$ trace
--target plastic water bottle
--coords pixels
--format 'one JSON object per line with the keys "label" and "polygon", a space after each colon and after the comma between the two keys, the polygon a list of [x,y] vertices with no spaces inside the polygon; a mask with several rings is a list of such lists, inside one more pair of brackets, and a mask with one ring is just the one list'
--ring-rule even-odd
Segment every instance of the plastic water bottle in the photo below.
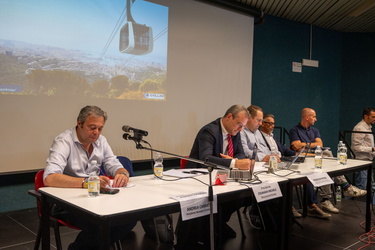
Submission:
{"label": "plastic water bottle", "polygon": [[337,186],[336,191],[336,201],[341,201],[342,197],[341,191],[341,187],[339,186]]}
{"label": "plastic water bottle", "polygon": [[321,169],[322,167],[322,150],[320,146],[317,146],[315,150],[315,157],[314,161],[315,165],[315,169]]}
{"label": "plastic water bottle", "polygon": [[279,152],[277,147],[275,148],[276,147],[272,147],[271,150],[271,155],[275,155],[279,157],[281,157],[282,156],[280,152]]}
{"label": "plastic water bottle", "polygon": [[269,159],[269,166],[268,173],[274,173],[278,166],[277,159],[278,158],[274,155],[271,155]]}
{"label": "plastic water bottle", "polygon": [[341,147],[339,156],[340,164],[346,166],[347,162],[347,149],[344,143]]}
{"label": "plastic water bottle", "polygon": [[89,175],[88,182],[88,191],[89,197],[95,197],[99,196],[100,190],[100,179],[98,175],[98,171],[99,169],[97,165],[97,161],[96,160],[92,160],[94,161],[91,161],[91,166],[93,170]]}
{"label": "plastic water bottle", "polygon": [[162,178],[163,176],[163,159],[161,154],[157,152],[154,158],[154,172],[155,178]]}
{"label": "plastic water bottle", "polygon": [[341,142],[340,140],[337,147],[337,161],[339,165],[340,163],[340,151],[343,144],[342,140]]}

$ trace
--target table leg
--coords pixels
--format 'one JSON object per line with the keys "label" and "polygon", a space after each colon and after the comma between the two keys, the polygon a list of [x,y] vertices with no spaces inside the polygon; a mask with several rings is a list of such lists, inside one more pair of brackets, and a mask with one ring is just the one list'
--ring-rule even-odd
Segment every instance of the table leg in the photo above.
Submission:
{"label": "table leg", "polygon": [[371,209],[370,207],[372,203],[372,169],[373,165],[369,166],[367,173],[367,187],[366,206],[366,223],[365,228],[366,232],[369,232],[371,229]]}
{"label": "table leg", "polygon": [[293,198],[293,186],[291,181],[286,182],[288,183],[282,185],[283,198],[281,199],[282,201],[282,208],[280,212],[281,221],[278,244],[278,249],[288,249],[289,243],[289,237],[291,233],[291,219],[292,214],[291,213]]}
{"label": "table leg", "polygon": [[102,222],[99,227],[99,232],[100,237],[99,241],[100,247],[99,249],[103,249],[103,250],[107,249],[109,250],[110,248],[110,226],[108,221],[102,221]]}
{"label": "table leg", "polygon": [[41,204],[42,214],[41,218],[42,222],[41,224],[42,228],[41,227],[42,233],[42,249],[45,250],[49,250],[50,248],[50,206],[46,199],[45,195],[41,194]]}

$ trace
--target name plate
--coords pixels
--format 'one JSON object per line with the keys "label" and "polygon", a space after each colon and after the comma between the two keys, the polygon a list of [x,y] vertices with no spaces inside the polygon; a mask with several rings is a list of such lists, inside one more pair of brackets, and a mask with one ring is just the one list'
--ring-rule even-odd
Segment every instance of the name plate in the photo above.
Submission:
{"label": "name plate", "polygon": [[307,177],[313,185],[314,187],[318,187],[326,185],[329,185],[334,183],[331,177],[326,173],[314,173],[316,174],[307,175]]}
{"label": "name plate", "polygon": [[[172,198],[180,202],[181,216],[183,221],[192,219],[211,214],[210,213],[210,204],[208,200],[208,193],[206,192],[200,192],[196,193],[192,194],[175,196],[171,197]],[[214,195],[212,204],[213,208],[213,213],[217,213],[217,197],[218,196]]]}
{"label": "name plate", "polygon": [[252,187],[254,194],[258,203],[280,197],[282,197],[282,194],[279,186],[277,182],[274,182],[270,183],[263,183]]}

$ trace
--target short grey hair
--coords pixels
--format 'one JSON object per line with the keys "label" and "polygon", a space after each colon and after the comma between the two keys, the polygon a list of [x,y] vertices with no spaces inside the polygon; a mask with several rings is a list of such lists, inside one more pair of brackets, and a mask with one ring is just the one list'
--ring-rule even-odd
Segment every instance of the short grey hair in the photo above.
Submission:
{"label": "short grey hair", "polygon": [[229,114],[231,113],[234,116],[232,117],[236,117],[240,112],[245,112],[246,117],[249,118],[250,115],[246,107],[242,105],[232,105],[225,113],[223,117],[225,117]]}
{"label": "short grey hair", "polygon": [[99,117],[104,117],[104,122],[106,121],[108,117],[106,112],[99,108],[100,107],[94,106],[85,106],[85,107],[81,109],[79,114],[77,118],[77,122],[81,122],[84,123],[89,116],[92,115]]}

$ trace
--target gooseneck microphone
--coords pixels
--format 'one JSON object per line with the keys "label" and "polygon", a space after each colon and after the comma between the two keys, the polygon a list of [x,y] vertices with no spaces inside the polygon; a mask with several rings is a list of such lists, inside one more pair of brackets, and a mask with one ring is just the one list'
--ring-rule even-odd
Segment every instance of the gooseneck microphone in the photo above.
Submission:
{"label": "gooseneck microphone", "polygon": [[138,134],[143,136],[147,136],[148,134],[148,132],[144,130],[133,128],[127,125],[124,125],[122,128],[123,131],[126,132],[131,132],[131,130],[134,134]]}

